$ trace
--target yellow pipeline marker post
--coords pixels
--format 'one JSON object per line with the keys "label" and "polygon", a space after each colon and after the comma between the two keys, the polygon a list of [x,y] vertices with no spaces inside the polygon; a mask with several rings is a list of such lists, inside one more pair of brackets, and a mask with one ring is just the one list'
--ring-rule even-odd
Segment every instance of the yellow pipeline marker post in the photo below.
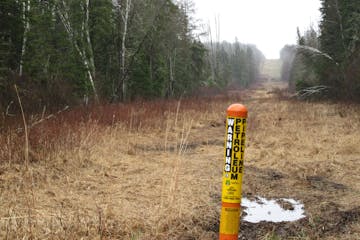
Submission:
{"label": "yellow pipeline marker post", "polygon": [[227,110],[226,127],[225,150],[225,161],[223,170],[222,185],[222,202],[220,222],[220,229],[219,240],[238,240],[239,227],[240,223],[240,213],[242,181],[244,166],[245,135],[247,115],[248,112],[246,106],[239,104],[231,104]]}

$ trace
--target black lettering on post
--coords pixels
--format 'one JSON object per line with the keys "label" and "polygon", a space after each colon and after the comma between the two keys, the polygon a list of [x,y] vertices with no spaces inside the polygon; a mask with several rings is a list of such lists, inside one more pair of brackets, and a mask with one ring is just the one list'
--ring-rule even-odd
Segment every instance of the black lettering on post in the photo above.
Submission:
{"label": "black lettering on post", "polygon": [[231,180],[238,180],[238,174],[237,173],[233,174],[232,172],[231,176]]}
{"label": "black lettering on post", "polygon": [[238,160],[234,158],[233,162],[233,166],[237,166],[238,164]]}
{"label": "black lettering on post", "polygon": [[240,151],[240,150],[239,146],[235,146],[234,149],[234,151],[235,153]]}
{"label": "black lettering on post", "polygon": [[239,162],[239,166],[244,166],[244,160],[240,160]]}

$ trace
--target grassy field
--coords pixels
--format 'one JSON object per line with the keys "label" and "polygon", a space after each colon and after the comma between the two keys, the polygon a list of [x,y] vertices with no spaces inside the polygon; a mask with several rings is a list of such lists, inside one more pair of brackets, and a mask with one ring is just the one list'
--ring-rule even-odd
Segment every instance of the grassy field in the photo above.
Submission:
{"label": "grassy field", "polygon": [[[170,101],[139,102],[131,104],[112,105],[83,109],[70,109],[31,127],[28,135],[30,146],[28,151],[24,150],[24,132],[21,126],[3,127],[0,139],[0,239],[121,239],[128,240],[151,239],[208,240],[217,239],[220,206],[221,182],[225,128],[224,123],[226,106],[234,102],[246,104],[249,110],[243,195],[248,197],[293,198],[304,203],[306,217],[296,222],[284,223],[253,223],[242,222],[239,239],[323,239],[327,240],[344,239],[360,239],[360,106],[351,104],[322,102],[312,103],[287,99],[281,90],[273,90],[276,84],[266,83],[242,92],[234,93],[230,96],[221,95],[210,98]],[[27,119],[30,125],[40,120],[42,116],[35,116]]]}

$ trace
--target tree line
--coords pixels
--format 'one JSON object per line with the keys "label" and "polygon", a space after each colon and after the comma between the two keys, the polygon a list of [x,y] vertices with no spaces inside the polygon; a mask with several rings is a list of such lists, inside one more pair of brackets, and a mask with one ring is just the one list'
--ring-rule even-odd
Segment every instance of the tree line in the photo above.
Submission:
{"label": "tree line", "polygon": [[260,72],[265,60],[265,56],[263,54],[255,45],[239,43],[236,38],[234,43],[225,42],[217,42],[207,41],[205,44],[209,52],[208,60],[210,69],[210,74],[208,84],[216,85],[225,87],[231,84],[240,87],[247,87],[258,79]]}
{"label": "tree line", "polygon": [[234,79],[245,86],[255,79],[263,57],[262,53],[254,46],[237,43],[202,42],[194,31],[196,27],[193,15],[193,4],[188,0],[175,1],[169,0],[1,0],[0,8],[0,108],[4,110],[16,97],[13,88],[14,84],[18,84],[23,102],[33,106],[55,106],[63,104],[78,104],[87,100],[112,102],[133,100],[139,98],[143,99],[176,97],[194,93],[199,87],[213,85],[220,88],[225,86]]}
{"label": "tree line", "polygon": [[321,0],[321,19],[318,31],[312,26],[302,34],[298,29],[297,45],[288,45],[283,48],[281,52],[282,68],[282,79],[289,82],[290,88],[308,96],[315,97],[328,97],[336,99],[343,98],[360,101],[360,2],[356,0]]}

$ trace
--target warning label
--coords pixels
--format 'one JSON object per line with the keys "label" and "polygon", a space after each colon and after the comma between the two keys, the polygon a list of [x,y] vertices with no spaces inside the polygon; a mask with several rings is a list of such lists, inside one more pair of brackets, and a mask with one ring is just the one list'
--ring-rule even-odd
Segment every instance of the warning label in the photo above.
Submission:
{"label": "warning label", "polygon": [[245,140],[246,118],[240,118],[228,117],[226,121],[226,128],[225,151],[225,161],[223,173],[222,196],[222,201],[232,203],[240,203],[241,197],[241,188],[243,171],[244,161]]}

